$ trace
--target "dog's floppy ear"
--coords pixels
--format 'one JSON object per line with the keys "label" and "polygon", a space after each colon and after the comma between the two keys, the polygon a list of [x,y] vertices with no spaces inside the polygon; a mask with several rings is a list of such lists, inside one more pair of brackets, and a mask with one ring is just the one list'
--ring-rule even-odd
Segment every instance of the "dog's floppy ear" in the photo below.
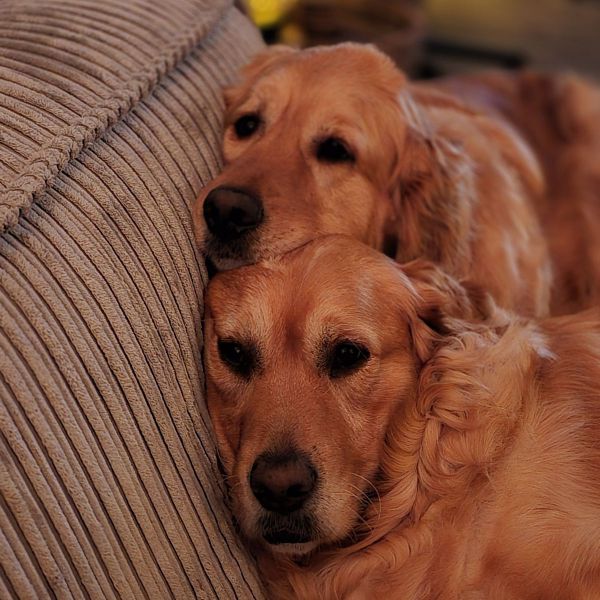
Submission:
{"label": "dog's floppy ear", "polygon": [[424,362],[428,360],[438,342],[446,336],[455,334],[464,327],[463,321],[482,321],[490,317],[494,310],[494,305],[489,295],[479,288],[469,283],[460,283],[431,262],[421,259],[417,259],[399,267],[409,279],[416,293],[415,308],[417,322],[410,325],[414,345],[419,359]]}
{"label": "dog's floppy ear", "polygon": [[424,256],[452,270],[454,266],[468,262],[470,250],[469,246],[472,203],[472,182],[473,172],[467,157],[448,140],[439,135],[427,114],[427,110],[437,110],[437,103],[420,93],[415,95],[409,85],[398,96],[399,114],[405,125],[404,135],[400,134],[396,141],[396,155],[390,178],[388,193],[392,203],[392,216],[386,227],[387,238],[397,237],[398,242],[395,258],[401,263],[419,256]]}
{"label": "dog's floppy ear", "polygon": [[282,59],[298,51],[291,47],[283,45],[273,45],[263,52],[258,54],[245,66],[241,70],[241,80],[229,87],[225,88],[223,92],[226,108],[229,108],[236,103],[240,95],[244,93],[248,85],[252,85],[257,78]]}

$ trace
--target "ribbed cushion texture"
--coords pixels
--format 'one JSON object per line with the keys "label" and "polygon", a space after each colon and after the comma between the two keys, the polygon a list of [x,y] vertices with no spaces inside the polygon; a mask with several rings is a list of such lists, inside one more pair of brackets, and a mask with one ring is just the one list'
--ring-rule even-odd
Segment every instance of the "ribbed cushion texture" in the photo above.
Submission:
{"label": "ribbed cushion texture", "polygon": [[203,395],[201,318],[205,274],[192,231],[191,208],[201,188],[218,172],[222,103],[220,89],[263,44],[254,27],[226,0],[2,0],[0,14],[0,598],[178,598],[262,598],[253,563],[239,543],[226,508]]}

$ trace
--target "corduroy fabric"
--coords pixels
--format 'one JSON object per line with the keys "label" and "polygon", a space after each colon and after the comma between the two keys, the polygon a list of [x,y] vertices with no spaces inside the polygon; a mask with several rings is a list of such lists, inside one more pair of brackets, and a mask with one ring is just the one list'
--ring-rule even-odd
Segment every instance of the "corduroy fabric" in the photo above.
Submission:
{"label": "corduroy fabric", "polygon": [[201,312],[205,274],[193,240],[190,209],[202,186],[218,172],[222,103],[220,89],[262,44],[254,27],[225,0],[3,0],[0,11],[0,598],[43,598],[262,598],[253,564],[239,544],[226,509],[204,402],[201,366]]}

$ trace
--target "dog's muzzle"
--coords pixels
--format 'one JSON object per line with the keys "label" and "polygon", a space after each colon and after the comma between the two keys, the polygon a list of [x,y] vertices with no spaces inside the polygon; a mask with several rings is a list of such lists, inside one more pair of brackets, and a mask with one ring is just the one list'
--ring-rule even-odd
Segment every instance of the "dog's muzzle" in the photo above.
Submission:
{"label": "dog's muzzle", "polygon": [[317,471],[307,455],[292,449],[281,452],[265,452],[256,458],[249,475],[249,484],[254,496],[264,510],[260,520],[260,527],[264,540],[272,545],[289,544],[302,544],[312,541],[315,533],[311,516],[305,509],[313,495],[317,484]]}

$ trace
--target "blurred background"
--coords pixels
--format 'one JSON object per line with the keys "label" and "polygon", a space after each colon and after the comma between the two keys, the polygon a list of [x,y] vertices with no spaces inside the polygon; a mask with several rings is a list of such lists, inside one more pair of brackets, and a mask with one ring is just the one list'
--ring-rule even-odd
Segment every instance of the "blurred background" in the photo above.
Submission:
{"label": "blurred background", "polygon": [[300,47],[335,43],[348,40],[373,43],[394,58],[398,65],[415,77],[423,78],[493,67],[516,68],[526,66],[552,70],[574,70],[600,80],[600,0],[238,0],[238,4],[259,26],[267,43],[282,43]]}

